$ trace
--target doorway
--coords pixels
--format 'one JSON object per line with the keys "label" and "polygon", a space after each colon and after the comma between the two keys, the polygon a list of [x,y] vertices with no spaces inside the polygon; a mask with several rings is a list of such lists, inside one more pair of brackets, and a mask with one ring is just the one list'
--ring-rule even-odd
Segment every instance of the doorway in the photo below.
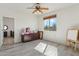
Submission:
{"label": "doorway", "polygon": [[14,18],[8,17],[3,17],[3,45],[1,46],[6,47],[7,47],[7,48],[12,45],[14,44]]}

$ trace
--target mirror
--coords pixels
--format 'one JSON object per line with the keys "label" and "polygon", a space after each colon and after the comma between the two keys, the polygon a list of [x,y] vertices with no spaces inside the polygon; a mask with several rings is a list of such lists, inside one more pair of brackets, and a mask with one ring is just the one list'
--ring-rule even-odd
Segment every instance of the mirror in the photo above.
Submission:
{"label": "mirror", "polygon": [[70,30],[68,30],[67,39],[70,40],[76,41],[77,39],[78,34],[78,30],[74,29]]}

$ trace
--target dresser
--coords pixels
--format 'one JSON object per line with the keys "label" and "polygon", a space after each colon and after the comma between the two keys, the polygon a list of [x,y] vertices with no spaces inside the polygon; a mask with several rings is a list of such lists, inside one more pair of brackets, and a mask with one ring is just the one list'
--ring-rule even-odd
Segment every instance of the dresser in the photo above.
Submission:
{"label": "dresser", "polygon": [[23,34],[21,36],[21,41],[24,42],[33,41],[34,40],[43,39],[43,31],[39,31],[35,33]]}

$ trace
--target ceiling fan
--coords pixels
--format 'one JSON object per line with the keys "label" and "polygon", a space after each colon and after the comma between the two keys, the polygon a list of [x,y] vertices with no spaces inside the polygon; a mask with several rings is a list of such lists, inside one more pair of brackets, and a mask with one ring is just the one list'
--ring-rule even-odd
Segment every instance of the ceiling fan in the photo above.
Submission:
{"label": "ceiling fan", "polygon": [[42,13],[40,14],[45,13],[43,12],[48,10],[48,8],[44,7],[43,7],[39,4],[41,3],[35,3],[32,7],[26,8],[29,9],[33,9],[33,12],[31,13]]}

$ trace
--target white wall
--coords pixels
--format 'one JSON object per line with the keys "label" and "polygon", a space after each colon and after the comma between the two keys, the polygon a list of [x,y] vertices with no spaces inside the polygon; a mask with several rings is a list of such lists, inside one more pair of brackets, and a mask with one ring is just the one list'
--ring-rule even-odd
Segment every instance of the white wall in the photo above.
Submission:
{"label": "white wall", "polygon": [[30,27],[32,31],[33,30],[34,30],[38,29],[37,24],[37,20],[35,15],[29,14],[23,14],[25,15],[20,15],[19,17],[19,14],[17,18],[16,19],[18,20],[15,20],[15,34],[16,34],[15,38],[16,38],[15,42],[20,42],[20,38],[21,38],[20,32],[22,28]]}
{"label": "white wall", "polygon": [[[39,30],[43,30],[44,32],[44,39],[47,40],[53,41],[56,42],[63,44],[67,43],[66,42],[66,35],[67,29],[68,29],[74,26],[79,27],[79,4],[77,5],[76,5],[69,7],[58,10],[52,12],[42,15],[38,16],[39,19],[38,22],[39,27],[38,25],[39,29]],[[44,31],[43,21],[43,17],[48,15],[52,15],[55,14],[57,15],[57,31]]]}
{"label": "white wall", "polygon": [[[15,42],[16,43],[21,41],[21,34],[20,36],[21,32],[20,34],[22,28],[29,27],[33,30],[36,29],[37,29],[37,25],[36,16],[31,14],[23,14],[17,13],[7,9],[1,7],[0,10],[0,19],[1,17],[0,21],[2,20],[3,20],[2,17],[4,16],[5,17],[9,17],[14,18],[14,22],[15,22],[14,26],[15,36],[14,40]],[[0,38],[1,42],[3,38],[1,38],[2,36]],[[1,25],[1,23],[3,22],[0,22],[0,27]],[[1,31],[0,34],[2,34]],[[1,43],[0,42],[0,44],[1,44]]]}

